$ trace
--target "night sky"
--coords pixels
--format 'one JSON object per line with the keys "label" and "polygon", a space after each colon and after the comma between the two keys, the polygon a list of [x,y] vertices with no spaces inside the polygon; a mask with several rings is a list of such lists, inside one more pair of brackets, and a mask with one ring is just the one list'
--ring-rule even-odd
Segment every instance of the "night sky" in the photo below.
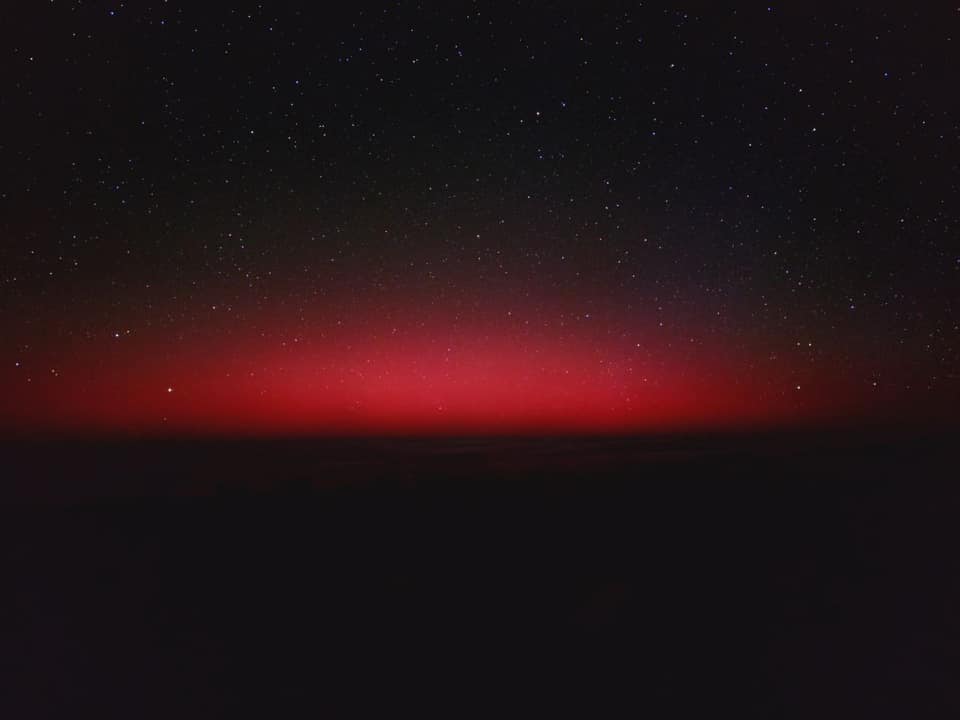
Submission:
{"label": "night sky", "polygon": [[743,3],[736,11],[710,4],[481,2],[218,5],[214,2],[72,2],[58,0],[7,7],[0,36],[0,428],[26,432],[273,434],[622,432],[952,422],[960,385],[960,10],[945,3]]}

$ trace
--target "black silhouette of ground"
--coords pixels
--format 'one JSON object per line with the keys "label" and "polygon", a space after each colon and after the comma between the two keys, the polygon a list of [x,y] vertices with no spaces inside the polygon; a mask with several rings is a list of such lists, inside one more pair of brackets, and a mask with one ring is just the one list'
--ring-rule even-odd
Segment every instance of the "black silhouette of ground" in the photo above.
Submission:
{"label": "black silhouette of ground", "polygon": [[3,717],[287,717],[441,713],[447,716],[541,715],[563,711],[586,717],[727,714],[772,717],[953,717],[960,708],[960,498],[950,437],[865,434],[626,438],[41,442],[7,443],[2,518],[3,577],[0,711]]}

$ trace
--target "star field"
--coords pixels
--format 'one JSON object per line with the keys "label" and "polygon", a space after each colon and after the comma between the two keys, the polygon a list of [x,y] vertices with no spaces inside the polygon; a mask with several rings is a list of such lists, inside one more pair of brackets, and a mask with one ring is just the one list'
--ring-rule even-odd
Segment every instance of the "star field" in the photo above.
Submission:
{"label": "star field", "polygon": [[758,4],[734,10],[708,4],[426,3],[274,4],[56,2],[19,7],[5,24],[0,75],[0,385],[0,426],[26,431],[294,433],[620,432],[901,422],[951,423],[960,388],[960,104],[951,83],[960,53],[960,11],[940,4]]}

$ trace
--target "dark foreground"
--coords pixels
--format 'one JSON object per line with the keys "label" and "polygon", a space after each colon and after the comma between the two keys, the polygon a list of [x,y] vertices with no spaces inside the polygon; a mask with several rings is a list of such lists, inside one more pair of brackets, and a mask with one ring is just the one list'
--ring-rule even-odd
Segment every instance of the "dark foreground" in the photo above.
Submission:
{"label": "dark foreground", "polygon": [[774,437],[613,440],[357,441],[18,443],[4,446],[0,639],[0,717],[194,718],[374,715],[543,716],[560,710],[584,717],[637,716],[882,717],[955,717],[960,709],[960,492],[949,437]]}

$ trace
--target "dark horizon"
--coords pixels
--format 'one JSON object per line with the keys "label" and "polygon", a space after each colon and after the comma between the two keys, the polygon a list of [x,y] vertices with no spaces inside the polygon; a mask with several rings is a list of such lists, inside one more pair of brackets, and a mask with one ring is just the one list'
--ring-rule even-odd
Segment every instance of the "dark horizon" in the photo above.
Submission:
{"label": "dark horizon", "polygon": [[0,601],[4,675],[13,682],[0,697],[0,710],[12,717],[61,717],[80,709],[100,717],[215,717],[303,713],[378,716],[391,709],[462,715],[513,708],[609,715],[625,710],[697,717],[724,705],[747,717],[950,717],[960,708],[956,682],[958,509],[955,436],[917,437],[900,433],[890,436],[780,437],[692,439],[383,440],[66,443],[0,445],[6,471],[0,499],[0,557],[10,589]]}

